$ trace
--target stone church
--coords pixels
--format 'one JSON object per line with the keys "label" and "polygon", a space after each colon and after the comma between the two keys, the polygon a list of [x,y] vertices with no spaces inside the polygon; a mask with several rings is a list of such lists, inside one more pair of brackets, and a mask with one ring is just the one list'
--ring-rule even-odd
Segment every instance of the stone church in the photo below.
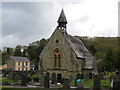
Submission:
{"label": "stone church", "polygon": [[75,78],[77,73],[85,74],[94,73],[95,67],[94,69],[95,64],[95,60],[93,55],[92,54],[89,50],[88,48],[83,41],[72,36],[67,33],[67,20],[64,13],[63,8],[61,12],[61,13],[57,22],[58,22],[58,25],[53,33],[45,47],[41,53],[39,57],[40,57],[39,64],[38,62],[39,69],[38,69],[44,76],[46,73],[50,73],[50,76],[53,72],[54,73],[58,75],[61,75],[63,77],[73,77]]}

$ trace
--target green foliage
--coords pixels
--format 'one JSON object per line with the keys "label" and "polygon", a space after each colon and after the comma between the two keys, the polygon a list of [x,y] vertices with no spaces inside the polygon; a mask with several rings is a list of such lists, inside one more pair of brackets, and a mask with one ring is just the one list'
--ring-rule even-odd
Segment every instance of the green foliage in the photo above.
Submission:
{"label": "green foliage", "polygon": [[[83,79],[82,82],[84,87],[94,88],[92,87],[94,87],[94,83],[93,79],[91,80],[87,80]],[[110,80],[101,80],[101,88],[110,88]],[[74,79],[71,83],[71,86],[74,87],[75,86],[75,82]]]}
{"label": "green foliage", "polygon": [[[120,71],[120,47],[118,42],[120,42],[120,38],[118,37],[95,37],[91,38],[86,36],[87,37],[83,37],[75,36],[77,38],[82,39],[92,52],[94,54],[96,54],[97,59],[100,60],[99,64],[98,64],[101,69],[105,69],[106,66],[106,68],[110,67],[111,68],[111,67],[114,62],[114,69],[119,69]],[[44,47],[49,39],[44,39],[44,38],[39,41],[34,42],[27,47],[27,49],[24,49],[22,53],[21,50],[21,45],[17,45],[15,49],[8,47],[4,48],[4,50],[2,52],[2,64],[6,63],[5,62],[9,57],[9,56],[13,55],[18,56],[23,56],[28,57],[31,61],[31,63],[36,65],[36,69],[38,67],[37,64],[38,66],[39,56],[40,54],[44,48]],[[110,53],[108,55],[108,50],[111,50],[112,52],[111,56]],[[110,66],[109,65],[110,63]]]}
{"label": "green foliage", "polygon": [[9,47],[5,47],[3,51],[1,52],[2,56],[1,59],[2,57],[2,64],[6,63],[6,60],[12,55],[14,55],[14,49]]}
{"label": "green foliage", "polygon": [[[83,40],[90,49],[92,52],[96,52],[97,51],[96,56],[98,60],[100,60],[98,64],[100,68],[98,68],[103,70],[101,71],[104,71],[106,67],[108,71],[109,66],[111,70],[114,69],[112,70],[119,69],[120,71],[120,48],[119,44],[120,40],[120,37],[94,37],[92,38],[88,37],[84,37],[74,36],[76,37]],[[107,55],[109,49],[110,51],[111,49],[112,53],[110,57],[107,57],[110,55]],[[96,51],[94,49],[95,46]],[[108,60],[109,59],[111,60]]]}
{"label": "green foliage", "polygon": [[17,56],[22,56],[21,47],[21,45],[17,45],[15,49],[15,51],[14,55]]}
{"label": "green foliage", "polygon": [[106,57],[104,63],[105,67],[107,70],[108,71],[113,70],[113,69],[115,65],[113,64],[115,64],[114,60],[114,56],[113,55],[112,50],[108,50],[107,55],[106,53]]}
{"label": "green foliage", "polygon": [[94,45],[93,44],[89,47],[93,54],[94,56],[97,52],[97,51]]}
{"label": "green foliage", "polygon": [[2,82],[14,82],[14,80],[6,78],[7,77],[2,77]]}
{"label": "green foliage", "polygon": [[93,87],[93,80],[83,80],[82,83],[83,81],[83,86],[86,87]]}
{"label": "green foliage", "polygon": [[34,62],[34,63],[36,67],[37,70],[38,66],[39,56],[47,42],[47,40],[43,38],[44,39],[40,39],[42,40],[36,42],[37,45],[32,45],[28,46],[27,50],[29,59]]}
{"label": "green foliage", "polygon": [[110,88],[110,80],[101,80],[101,88]]}

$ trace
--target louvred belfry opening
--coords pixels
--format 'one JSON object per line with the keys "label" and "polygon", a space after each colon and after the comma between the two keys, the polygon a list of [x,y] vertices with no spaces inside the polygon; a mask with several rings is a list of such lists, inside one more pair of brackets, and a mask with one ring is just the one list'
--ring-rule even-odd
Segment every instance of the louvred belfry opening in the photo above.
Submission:
{"label": "louvred belfry opening", "polygon": [[65,15],[63,9],[62,9],[61,13],[57,22],[58,22],[58,27],[61,29],[66,29],[67,20]]}

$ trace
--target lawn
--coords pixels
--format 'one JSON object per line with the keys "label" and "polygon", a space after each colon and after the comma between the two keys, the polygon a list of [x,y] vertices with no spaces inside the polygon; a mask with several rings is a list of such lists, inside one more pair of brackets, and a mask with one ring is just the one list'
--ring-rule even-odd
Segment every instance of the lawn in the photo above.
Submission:
{"label": "lawn", "polygon": [[[89,80],[87,80],[84,79],[82,80],[83,84],[84,87],[89,87],[93,88],[94,87],[93,82],[94,82],[93,79]],[[108,80],[101,80],[101,88],[109,88],[110,86],[110,81]],[[71,84],[72,87],[76,86],[75,85],[75,81],[72,81]]]}

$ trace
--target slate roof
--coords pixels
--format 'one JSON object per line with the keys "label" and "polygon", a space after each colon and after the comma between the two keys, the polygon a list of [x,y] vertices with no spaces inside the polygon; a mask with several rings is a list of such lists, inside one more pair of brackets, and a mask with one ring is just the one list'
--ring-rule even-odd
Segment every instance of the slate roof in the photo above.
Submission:
{"label": "slate roof", "polygon": [[66,38],[68,42],[76,54],[78,58],[83,58],[88,55],[92,55],[91,54],[86,46],[83,42],[83,41],[76,38],[72,36],[67,34],[67,38]]}
{"label": "slate roof", "polygon": [[65,37],[71,48],[74,52],[76,54],[76,58],[81,58],[85,60],[85,67],[84,65],[83,69],[93,69],[94,57],[91,52],[90,52],[88,48],[83,41],[70,35],[66,33],[65,35],[64,32],[62,31],[64,36],[65,36]]}
{"label": "slate roof", "polygon": [[30,62],[30,60],[29,60],[25,57],[12,56],[9,58],[12,58],[14,61],[19,62]]}
{"label": "slate roof", "polygon": [[57,23],[63,22],[67,23],[67,20],[65,15],[63,9],[62,9],[61,13],[57,22],[59,22]]}

